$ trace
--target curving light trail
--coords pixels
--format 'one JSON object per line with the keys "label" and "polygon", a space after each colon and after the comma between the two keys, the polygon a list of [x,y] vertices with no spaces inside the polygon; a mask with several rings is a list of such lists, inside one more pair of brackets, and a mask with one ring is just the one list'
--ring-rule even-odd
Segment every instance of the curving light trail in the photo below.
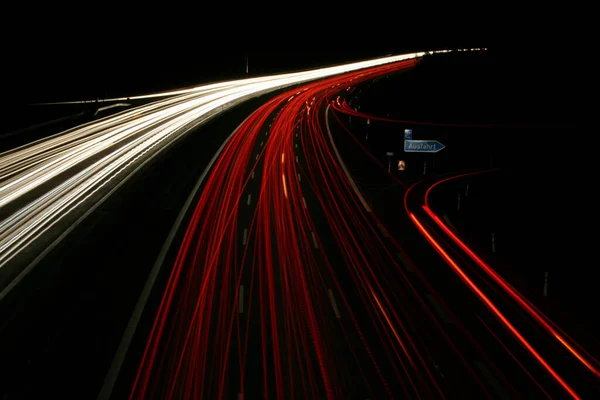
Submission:
{"label": "curving light trail", "polygon": [[125,171],[145,159],[153,157],[199,124],[227,109],[247,99],[282,88],[347,72],[419,57],[425,53],[412,53],[302,72],[217,83],[194,88],[129,98],[136,99],[163,97],[167,98],[89,123],[0,154],[0,211],[2,218],[0,225],[0,270],[25,248],[76,209],[86,207],[95,200],[94,196],[104,192],[123,177]]}
{"label": "curving light trail", "polygon": [[559,327],[530,301],[514,287],[501,276],[489,265],[463,242],[432,210],[429,205],[429,194],[439,185],[452,180],[480,174],[492,171],[478,171],[474,172],[456,175],[440,180],[429,186],[425,193],[423,209],[454,243],[455,243],[495,282],[524,310],[545,330],[554,338],[577,360],[597,377],[600,377],[599,365],[598,361],[570,337]]}
{"label": "curving light trail", "polygon": [[[487,264],[448,228],[429,206],[428,199],[431,191],[440,184],[449,180],[495,170],[490,170],[456,175],[438,181],[428,187],[424,195],[422,208],[438,227],[463,251],[504,291],[531,317],[534,322],[538,324],[548,333],[550,338],[557,341],[568,353],[574,359],[594,375],[597,380],[599,374],[596,359],[565,333],[535,306]],[[526,338],[505,313],[499,310],[498,305],[483,291],[483,287],[473,281],[464,267],[460,266],[458,260],[449,254],[442,245],[442,240],[434,238],[433,232],[425,226],[424,220],[417,216],[415,212],[410,209],[408,199],[415,187],[424,181],[420,181],[407,188],[404,198],[404,207],[410,220],[418,230],[466,285],[498,319],[510,333],[542,367],[571,398],[581,398],[571,384],[567,382],[538,350],[531,340]],[[345,100],[339,101],[339,96],[332,104],[332,109],[345,114],[358,115],[365,118],[376,119],[378,118],[367,114],[357,114],[345,104]],[[365,147],[361,145],[363,150],[374,159],[377,165],[396,182],[403,184],[395,175],[388,172],[386,167],[379,162]],[[525,368],[524,372],[530,376],[534,383],[544,390]],[[512,358],[515,355],[509,352]]]}

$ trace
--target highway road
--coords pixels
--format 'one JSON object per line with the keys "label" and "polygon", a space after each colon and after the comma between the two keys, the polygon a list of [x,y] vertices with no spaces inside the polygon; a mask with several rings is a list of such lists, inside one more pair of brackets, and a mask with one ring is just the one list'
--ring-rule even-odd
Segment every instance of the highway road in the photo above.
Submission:
{"label": "highway road", "polygon": [[[336,117],[328,115],[360,81],[388,74],[391,70],[381,70],[369,76],[352,74],[305,86],[303,91],[285,93],[256,112],[238,131],[211,174],[211,186],[200,199],[179,252],[139,362],[130,397],[193,398],[398,398],[580,398],[596,392],[597,362],[523,299],[482,272],[480,266],[438,228],[420,205],[424,197],[422,186],[402,184],[381,165],[382,177],[398,196],[385,196],[385,207],[364,197],[354,183],[330,136]],[[402,219],[377,218],[382,208],[403,210]],[[338,135],[346,129],[337,118]],[[348,165],[358,161],[347,153]],[[366,168],[363,161],[353,171]]]}
{"label": "highway road", "polygon": [[[453,240],[423,207],[427,186],[420,182],[409,185],[398,180],[374,156],[359,158],[353,153],[339,150],[334,135],[352,141],[338,111],[355,84],[413,66],[406,62],[401,65],[375,68],[367,73],[351,73],[283,93],[255,112],[235,133],[214,166],[174,259],[173,266],[154,315],[148,313],[147,332],[137,332],[137,355],[130,358],[129,377],[121,377],[120,390],[134,398],[347,398],[583,398],[596,394],[598,376],[597,361],[491,271],[483,268],[475,257]],[[351,171],[363,170],[363,179],[388,186],[387,196],[370,197],[355,185]]]}
{"label": "highway road", "polygon": [[[302,83],[343,72],[416,57],[412,54],[310,71],[208,85],[179,91],[138,97],[158,100],[13,149],[0,154],[1,181],[0,274],[0,336],[2,340],[2,397],[7,398],[37,398],[51,396],[67,398],[90,398],[100,388],[122,334],[160,248],[168,236],[168,229],[195,183],[234,126],[247,115],[248,108],[224,115],[227,110],[242,103],[252,108],[265,99],[259,96]],[[221,115],[226,119],[202,131],[193,128],[211,123],[215,115]]]}
{"label": "highway road", "polygon": [[[294,88],[255,100],[245,108],[235,108],[227,122],[199,132],[220,132],[209,139],[197,134],[157,159],[105,202],[78,231],[60,243],[31,274],[0,302],[2,315],[12,315],[0,328],[12,390],[6,398],[37,398],[67,390],[69,397],[128,398],[274,398],[278,399],[313,398],[371,399],[390,398],[592,398],[598,396],[599,363],[581,346],[452,234],[429,204],[428,190],[436,181],[413,179],[403,182],[362,145],[347,122],[354,89],[362,83],[410,69],[417,63],[412,56],[364,69],[350,68],[311,78],[294,79]],[[201,147],[204,151],[197,164],[189,165]],[[24,261],[31,246],[16,253]],[[46,152],[40,150],[35,157],[44,162]],[[33,188],[30,195],[40,199],[40,189]],[[58,358],[62,367],[49,372]],[[12,283],[19,270],[4,282]],[[148,236],[141,231],[160,231]]]}

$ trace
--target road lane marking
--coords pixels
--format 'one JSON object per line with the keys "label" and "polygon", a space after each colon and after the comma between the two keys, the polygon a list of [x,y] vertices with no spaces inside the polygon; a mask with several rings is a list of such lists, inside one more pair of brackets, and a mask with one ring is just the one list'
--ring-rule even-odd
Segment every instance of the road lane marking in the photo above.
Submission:
{"label": "road lane marking", "polygon": [[248,231],[248,229],[244,229],[243,236],[243,245],[246,245],[247,241]]}
{"label": "road lane marking", "polygon": [[387,237],[388,239],[389,235],[387,231],[383,226],[383,225],[378,223],[377,225],[382,234],[386,239]]}
{"label": "road lane marking", "polygon": [[455,227],[452,223],[449,218],[446,214],[443,214],[443,218],[446,223],[448,226],[453,232],[453,233],[457,234],[458,232]]}
{"label": "road lane marking", "polygon": [[248,194],[247,203],[248,207],[251,203],[251,194],[252,193]]}
{"label": "road lane marking", "polygon": [[401,253],[396,253],[396,255],[400,262],[405,268],[407,271],[408,272],[414,272],[410,265]]}
{"label": "road lane marking", "polygon": [[301,177],[299,172],[298,175],[298,180],[301,181]]}
{"label": "road lane marking", "polygon": [[448,315],[443,308],[433,296],[432,294],[426,294],[426,296],[431,305],[433,306],[436,311],[440,316],[444,322],[451,324],[452,322]]}
{"label": "road lane marking", "polygon": [[338,309],[333,293],[332,289],[329,289],[328,292],[329,297],[333,308],[337,318],[341,320],[341,316]]}
{"label": "road lane marking", "polygon": [[298,157],[297,154],[295,158],[297,163],[298,163]]}
{"label": "road lane marking", "polygon": [[256,160],[260,159],[259,158],[259,154],[256,155]]}
{"label": "road lane marking", "polygon": [[304,197],[302,197],[302,199],[303,205],[306,210],[307,206],[307,205]]}
{"label": "road lane marking", "polygon": [[254,169],[251,174],[251,179],[254,179]]}
{"label": "road lane marking", "polygon": [[312,237],[314,245],[314,246],[317,250],[319,248],[316,236],[314,232],[311,232]]}
{"label": "road lane marking", "polygon": [[475,363],[482,373],[488,382],[493,388],[501,399],[509,400],[510,398],[504,390],[503,388],[493,375],[489,370],[483,363],[479,361],[475,361]]}

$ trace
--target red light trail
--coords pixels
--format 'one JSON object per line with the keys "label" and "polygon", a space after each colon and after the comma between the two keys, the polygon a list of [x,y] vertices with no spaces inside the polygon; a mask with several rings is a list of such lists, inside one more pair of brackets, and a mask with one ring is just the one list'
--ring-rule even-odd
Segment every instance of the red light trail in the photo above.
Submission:
{"label": "red light trail", "polygon": [[[447,381],[468,375],[473,380],[480,396],[491,397],[487,387],[469,365],[455,341],[445,331],[403,269],[410,260],[392,237],[388,244],[377,229],[386,230],[364,200],[337,157],[337,148],[326,138],[324,109],[331,104],[333,110],[350,112],[345,100],[340,103],[338,94],[350,86],[416,65],[413,59],[321,80],[277,95],[252,114],[235,133],[214,166],[197,203],[167,283],[129,398],[212,399],[255,397],[279,399],[351,398],[359,392],[370,398],[445,398],[448,392],[468,390]],[[407,204],[410,189],[406,189],[405,208],[412,223],[451,268],[568,394],[579,399],[575,392],[447,252]],[[460,362],[462,371],[444,370],[447,379],[436,370],[437,351],[445,351]],[[544,325],[545,319],[523,297],[514,293],[514,299]],[[558,339],[595,374],[597,370],[561,335]],[[512,288],[489,268],[488,272],[506,291]],[[439,225],[439,220],[429,208],[425,197],[424,211]],[[477,263],[478,256],[452,238]],[[557,336],[560,331],[547,323],[543,326]],[[418,270],[414,272],[426,287],[430,287]],[[544,394],[548,395],[532,375],[525,371]],[[471,342],[477,341],[463,330],[464,336]],[[397,254],[404,254],[405,261],[398,263]],[[479,355],[485,352],[479,345],[474,345]]]}

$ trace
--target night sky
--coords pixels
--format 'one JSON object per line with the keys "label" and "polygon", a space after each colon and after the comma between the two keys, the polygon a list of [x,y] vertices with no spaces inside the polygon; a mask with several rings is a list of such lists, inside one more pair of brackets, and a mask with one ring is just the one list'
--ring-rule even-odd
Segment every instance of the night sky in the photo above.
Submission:
{"label": "night sky", "polygon": [[510,58],[536,74],[541,79],[565,66],[544,62],[545,51],[550,48],[564,48],[565,34],[551,34],[528,22],[523,29],[517,29],[517,21],[499,20],[497,15],[487,12],[469,13],[457,19],[446,13],[443,20],[372,5],[364,9],[323,4],[310,8],[303,2],[288,10],[273,8],[267,13],[254,3],[248,5],[251,9],[245,10],[243,4],[223,3],[232,12],[223,12],[204,3],[193,3],[185,8],[169,7],[164,4],[155,7],[102,3],[77,7],[53,3],[46,6],[36,5],[34,13],[25,3],[5,14],[0,30],[2,37],[2,74],[4,78],[4,93],[13,103],[30,104],[34,102],[100,98],[141,94],[217,81],[244,77],[245,57],[249,56],[251,76],[305,69],[387,55],[424,50],[464,47],[487,47]]}
{"label": "night sky", "polygon": [[[54,3],[50,10],[36,9],[35,13],[25,13],[19,22],[13,21],[14,15],[6,15],[8,22],[1,29],[5,39],[3,45],[3,74],[6,80],[5,89],[14,101],[24,104],[40,101],[54,101],[110,97],[140,94],[244,76],[245,56],[249,56],[250,74],[254,76],[316,67],[405,52],[462,46],[488,46],[489,41],[482,35],[469,30],[437,31],[419,21],[381,20],[385,10],[377,10],[378,17],[363,19],[359,12],[343,13],[330,20],[318,15],[305,19],[300,7],[284,19],[273,15],[262,18],[246,17],[240,9],[235,15],[221,15],[215,10],[204,11],[181,9],[171,18],[173,10],[156,9],[152,14],[165,14],[155,20],[131,6],[126,10],[104,4],[71,16],[72,10],[57,11]],[[184,20],[187,15],[198,15],[194,22]]]}
{"label": "night sky", "polygon": [[[350,53],[309,51],[289,52],[274,51],[264,52],[242,49],[225,48],[221,50],[205,50],[199,49],[193,54],[178,54],[175,49],[140,50],[128,52],[106,50],[102,58],[97,57],[92,53],[85,51],[73,51],[57,48],[50,48],[43,57],[38,53],[39,59],[34,59],[22,66],[16,72],[24,90],[20,94],[31,98],[65,100],[82,97],[86,98],[103,97],[107,94],[111,97],[132,94],[142,94],[160,90],[171,89],[220,80],[245,77],[245,57],[249,58],[249,73],[253,76],[304,69],[373,57],[387,54],[379,51],[354,52]],[[47,64],[46,61],[58,56],[61,60]]]}
{"label": "night sky", "polygon": [[51,44],[33,53],[18,55],[19,61],[12,65],[11,76],[15,79],[10,83],[21,101],[53,101],[86,98],[124,96],[177,88],[221,80],[245,77],[245,60],[248,55],[250,76],[254,76],[300,70],[382,56],[392,53],[398,54],[407,51],[405,47],[400,46],[383,49],[364,49],[359,46],[351,50],[323,49],[293,49],[275,48],[267,50],[228,46],[216,49],[203,49],[199,47],[187,53],[176,44],[170,47],[136,46],[132,49],[97,46],[93,49],[79,48],[75,49]]}

